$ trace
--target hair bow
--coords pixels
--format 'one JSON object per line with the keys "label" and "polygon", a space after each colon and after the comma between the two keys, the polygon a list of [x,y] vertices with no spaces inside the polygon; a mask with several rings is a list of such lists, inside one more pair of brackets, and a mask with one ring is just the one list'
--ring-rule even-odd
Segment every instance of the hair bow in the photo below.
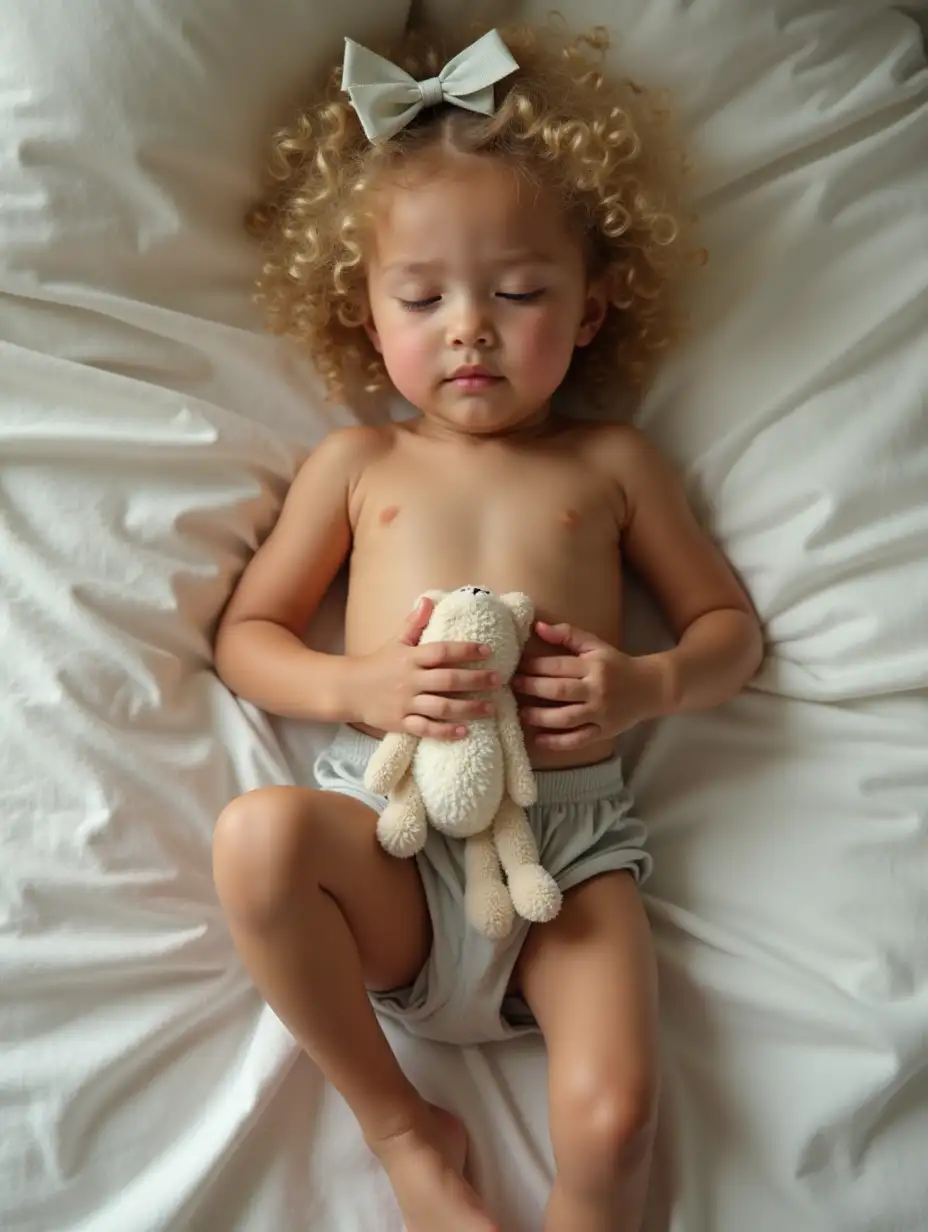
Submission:
{"label": "hair bow", "polygon": [[423,108],[449,103],[483,115],[492,115],[494,111],[494,85],[519,67],[497,30],[492,30],[451,59],[435,77],[419,82],[402,69],[349,38],[345,40],[342,85],[358,115],[365,133],[370,140],[387,140],[408,125]]}

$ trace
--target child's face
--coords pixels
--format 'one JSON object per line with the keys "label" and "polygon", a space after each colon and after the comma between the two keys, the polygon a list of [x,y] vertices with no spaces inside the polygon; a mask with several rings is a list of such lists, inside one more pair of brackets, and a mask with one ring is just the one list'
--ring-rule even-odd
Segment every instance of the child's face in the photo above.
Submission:
{"label": "child's face", "polygon": [[369,334],[396,389],[426,416],[451,429],[469,434],[489,434],[531,425],[547,416],[551,396],[565,378],[575,347],[589,344],[602,322],[608,304],[604,287],[588,276],[582,245],[569,229],[557,201],[533,190],[498,162],[486,157],[458,155],[440,174],[383,190],[368,268]]}

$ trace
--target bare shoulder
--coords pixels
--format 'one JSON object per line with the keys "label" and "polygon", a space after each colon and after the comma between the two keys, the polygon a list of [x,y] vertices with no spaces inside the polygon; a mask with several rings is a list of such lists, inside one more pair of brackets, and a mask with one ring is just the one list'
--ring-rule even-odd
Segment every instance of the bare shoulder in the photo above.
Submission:
{"label": "bare shoulder", "polygon": [[578,420],[578,446],[599,466],[608,468],[612,472],[617,471],[633,475],[642,467],[648,468],[669,469],[669,465],[656,447],[639,428],[626,424],[615,424],[584,420]]}
{"label": "bare shoulder", "polygon": [[617,486],[623,501],[626,522],[630,521],[643,504],[664,503],[678,503],[682,498],[683,486],[673,466],[641,430],[631,425],[602,423],[593,421],[578,421],[578,447],[586,464]]}
{"label": "bare shoulder", "polygon": [[321,488],[330,491],[337,489],[351,492],[366,468],[390,452],[394,441],[394,433],[391,426],[382,426],[353,426],[332,431],[310,452],[300,467],[291,487],[289,499],[290,503],[299,503],[307,499],[317,499]]}
{"label": "bare shoulder", "polygon": [[336,430],[326,435],[308,456],[300,472],[307,468],[316,469],[336,467],[340,472],[353,473],[383,456],[393,447],[395,436],[393,425],[375,426],[357,425]]}

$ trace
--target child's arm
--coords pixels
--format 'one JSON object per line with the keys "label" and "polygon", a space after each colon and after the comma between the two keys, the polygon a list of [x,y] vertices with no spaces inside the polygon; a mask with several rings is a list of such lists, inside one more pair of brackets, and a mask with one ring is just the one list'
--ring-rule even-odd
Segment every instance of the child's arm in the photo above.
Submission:
{"label": "child's arm", "polygon": [[[670,651],[632,658],[590,633],[565,624],[536,623],[535,632],[544,642],[564,648],[568,657],[547,656],[523,660],[512,686],[527,699],[520,713],[539,748],[576,749],[604,737],[614,737],[639,722],[669,714],[711,707],[731,698],[757,672],[764,647],[759,623],[749,599],[722,554],[694,519],[676,475],[644,437],[630,429],[603,432],[596,463],[608,467],[625,498],[624,550],[627,562],[637,572],[660,605],[677,643]],[[547,702],[564,700],[566,682],[571,701],[557,706],[534,704],[534,697]]]}
{"label": "child's arm", "polygon": [[344,658],[307,649],[301,639],[308,623],[347,556],[351,542],[348,502],[353,483],[377,441],[363,429],[332,433],[311,453],[294,480],[274,529],[247,566],[222,617],[215,640],[214,659],[218,676],[236,693],[269,712],[304,719],[349,719],[346,712]]}
{"label": "child's arm", "polygon": [[763,658],[763,640],[759,621],[747,595],[721,551],[699,525],[686,500],[682,485],[673,470],[640,432],[628,432],[616,453],[616,472],[628,502],[624,546],[627,561],[658,602],[677,644],[670,650],[646,658],[645,662],[659,671],[664,683],[664,713],[672,713],[709,708],[734,696],[755,674]]}
{"label": "child's arm", "polygon": [[494,688],[498,682],[491,671],[473,668],[474,660],[489,656],[489,649],[468,642],[417,644],[434,605],[429,599],[420,601],[399,632],[385,631],[385,642],[377,652],[361,656],[331,655],[307,648],[301,640],[309,621],[350,551],[352,536],[348,505],[357,476],[385,448],[385,438],[377,429],[359,428],[334,433],[324,440],[304,464],[292,486],[274,530],[246,568],[219,624],[214,651],[216,671],[230,689],[269,712],[306,720],[363,723],[382,730],[452,740],[466,735],[466,721],[483,715],[481,701],[453,695]]}

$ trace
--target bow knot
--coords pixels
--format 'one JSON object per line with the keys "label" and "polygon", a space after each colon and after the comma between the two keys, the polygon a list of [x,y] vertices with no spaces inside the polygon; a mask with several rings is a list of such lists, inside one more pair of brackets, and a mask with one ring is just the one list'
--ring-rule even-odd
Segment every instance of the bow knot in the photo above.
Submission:
{"label": "bow knot", "polygon": [[449,103],[486,116],[494,114],[494,85],[519,67],[497,31],[492,30],[449,61],[437,76],[419,82],[402,69],[350,39],[346,39],[342,79],[343,88],[348,94],[366,135],[371,140],[387,140],[408,125],[423,108]]}
{"label": "bow knot", "polygon": [[422,104],[424,108],[440,105],[444,97],[444,92],[442,83],[440,78],[436,76],[418,83],[422,98]]}

